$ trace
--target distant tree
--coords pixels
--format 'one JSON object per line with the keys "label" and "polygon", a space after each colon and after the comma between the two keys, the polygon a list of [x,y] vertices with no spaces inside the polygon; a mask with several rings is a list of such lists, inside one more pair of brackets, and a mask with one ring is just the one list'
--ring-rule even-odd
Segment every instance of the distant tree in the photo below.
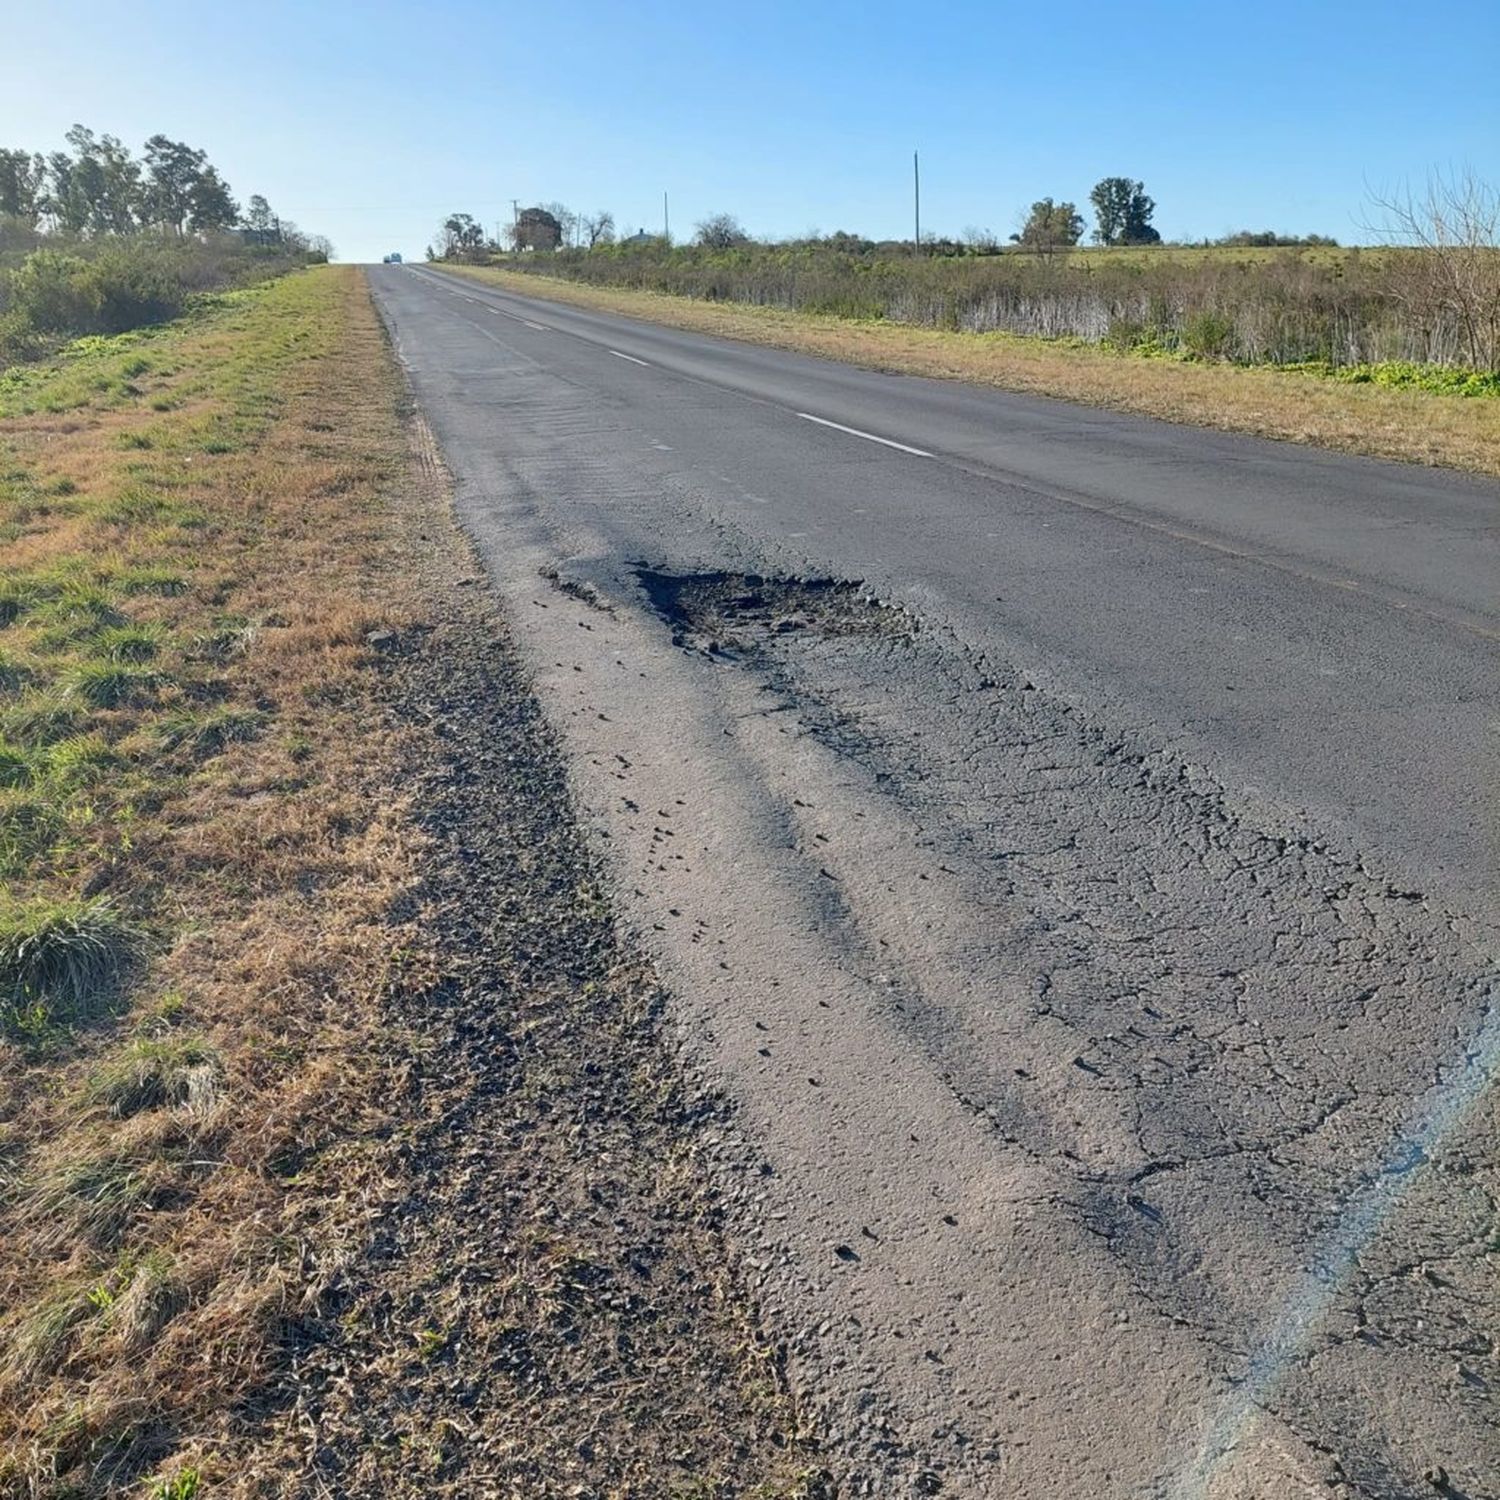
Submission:
{"label": "distant tree", "polygon": [[145,189],[146,215],[150,222],[179,234],[184,234],[194,213],[194,191],[205,171],[207,154],[158,133],[145,142],[145,157],[147,180]]}
{"label": "distant tree", "polygon": [[600,210],[596,214],[584,216],[581,221],[581,231],[586,248],[592,250],[599,246],[613,243],[615,235],[615,226],[612,213],[606,210]]}
{"label": "distant tree", "polygon": [[1155,210],[1155,203],[1145,192],[1143,182],[1123,177],[1112,177],[1101,180],[1089,195],[1096,217],[1094,239],[1105,246],[1153,244],[1160,242],[1160,236],[1150,222]]}
{"label": "distant tree", "polygon": [[824,237],[822,243],[830,249],[850,254],[868,254],[876,248],[875,242],[847,231],[838,230]]}
{"label": "distant tree", "polygon": [[76,124],[66,137],[76,152],[76,174],[87,205],[89,232],[97,234],[128,234],[137,227],[141,204],[141,166],[117,137],[107,134],[97,138],[84,127]]}
{"label": "distant tree", "polygon": [[267,199],[259,194],[252,194],[249,199],[243,222],[245,228],[259,235],[271,235],[276,229],[276,217]]}
{"label": "distant tree", "polygon": [[0,217],[18,220],[28,229],[35,229],[44,207],[47,172],[45,157],[22,150],[0,148]]}
{"label": "distant tree", "polygon": [[238,222],[240,210],[239,206],[232,196],[228,185],[213,166],[206,166],[192,183],[189,193],[189,212],[188,227],[195,233],[230,229]]}
{"label": "distant tree", "polygon": [[1085,230],[1085,222],[1072,202],[1059,203],[1048,197],[1033,203],[1018,233],[1010,237],[1025,249],[1047,253],[1062,248],[1071,248],[1079,242]]}
{"label": "distant tree", "polygon": [[436,252],[438,257],[445,260],[475,260],[486,250],[486,242],[482,224],[467,213],[456,213],[448,216],[441,226]]}
{"label": "distant tree", "polygon": [[555,214],[546,207],[537,206],[521,210],[510,230],[510,237],[514,250],[555,251],[563,241],[563,224]]}
{"label": "distant tree", "polygon": [[1316,234],[1290,235],[1269,231],[1256,231],[1242,230],[1221,237],[1211,243],[1218,246],[1254,248],[1275,247],[1338,247],[1338,241],[1334,238]]}
{"label": "distant tree", "polygon": [[748,243],[749,237],[737,219],[729,213],[719,213],[697,224],[695,232],[695,243],[706,248],[721,250]]}
{"label": "distant tree", "polygon": [[559,230],[559,247],[573,245],[576,241],[581,221],[581,216],[561,202],[554,201],[542,205],[543,210],[556,220]]}
{"label": "distant tree", "polygon": [[964,228],[960,236],[972,253],[979,255],[991,255],[999,252],[1002,247],[998,236],[989,228],[971,225]]}

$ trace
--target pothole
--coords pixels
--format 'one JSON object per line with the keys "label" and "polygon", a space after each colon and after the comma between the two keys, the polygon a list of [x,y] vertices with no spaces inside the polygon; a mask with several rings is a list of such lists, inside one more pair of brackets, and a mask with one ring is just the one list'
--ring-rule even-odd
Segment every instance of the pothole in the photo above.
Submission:
{"label": "pothole", "polygon": [[915,633],[916,621],[909,613],[874,596],[861,582],[828,578],[776,577],[718,570],[675,573],[637,565],[634,571],[652,607],[671,628],[675,645],[717,656],[753,650],[774,640],[809,633],[828,637],[860,635],[909,636]]}

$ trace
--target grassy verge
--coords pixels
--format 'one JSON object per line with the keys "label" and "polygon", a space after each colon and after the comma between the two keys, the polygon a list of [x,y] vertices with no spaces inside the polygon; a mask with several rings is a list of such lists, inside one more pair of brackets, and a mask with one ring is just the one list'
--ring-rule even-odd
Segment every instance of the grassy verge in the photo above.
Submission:
{"label": "grassy verge", "polygon": [[454,267],[454,271],[517,292],[700,332],[826,357],[896,373],[965,380],[1178,422],[1314,445],[1382,458],[1500,475],[1500,402],[1375,383],[1344,383],[1310,373],[1150,358],[1003,334],[970,334],[694,300],[651,292],[595,287],[497,268]]}
{"label": "grassy verge", "polygon": [[[384,543],[377,495],[396,465],[389,409],[357,400],[338,359],[379,361],[384,353],[355,272],[320,272],[225,297],[187,326],[90,342],[62,361],[0,382],[0,1036],[0,1491],[26,1495],[124,1492],[170,1461],[189,1432],[204,1450],[229,1433],[231,1408],[273,1365],[286,1312],[317,1292],[308,1273],[358,1238],[358,1214],[336,1209],[326,1187],[364,1146],[327,1108],[383,1049],[375,995],[404,944],[389,915],[411,876],[415,844],[385,783],[397,749],[389,731],[370,727],[372,632],[400,619],[401,603],[376,586]],[[188,1457],[163,1478],[161,1493],[190,1494],[201,1474]]]}
{"label": "grassy verge", "polygon": [[694,1142],[703,1108],[684,1093],[656,1029],[661,997],[637,959],[617,947],[608,906],[573,824],[560,761],[452,519],[432,446],[412,448],[400,380],[360,273],[333,267],[224,296],[171,327],[75,345],[63,359],[0,379],[0,1349],[0,1496],[27,1497],[476,1493],[817,1494],[778,1375],[731,1277]]}

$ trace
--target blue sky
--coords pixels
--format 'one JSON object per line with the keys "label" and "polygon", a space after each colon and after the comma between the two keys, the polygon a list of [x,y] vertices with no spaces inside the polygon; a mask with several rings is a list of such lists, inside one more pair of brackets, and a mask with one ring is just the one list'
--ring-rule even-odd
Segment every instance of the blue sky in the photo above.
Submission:
{"label": "blue sky", "polygon": [[910,151],[922,148],[924,229],[954,233],[971,224],[1009,234],[1025,204],[1044,193],[1085,204],[1090,185],[1108,173],[1144,178],[1166,237],[1216,235],[1241,227],[1323,232],[1358,241],[1369,189],[1461,165],[1500,180],[1500,0],[1302,0],[968,3],[711,4],[640,0],[319,4],[64,0],[19,0],[9,8],[0,55],[0,144],[54,150],[75,120],[139,143],[156,130],[206,148],[242,199],[257,190],[306,229],[331,236],[344,259],[372,259],[393,248],[416,256],[447,211],[466,210],[492,224],[509,216],[511,198],[611,209],[624,229],[659,225],[663,188],[670,192],[674,232],[723,209],[760,235],[845,228],[883,237],[910,233]]}

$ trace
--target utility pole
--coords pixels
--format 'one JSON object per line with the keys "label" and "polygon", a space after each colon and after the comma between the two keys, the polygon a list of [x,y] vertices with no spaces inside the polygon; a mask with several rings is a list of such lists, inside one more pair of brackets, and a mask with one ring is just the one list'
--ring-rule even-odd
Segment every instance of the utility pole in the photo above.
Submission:
{"label": "utility pole", "polygon": [[670,241],[670,230],[668,206],[668,195],[666,191],[663,192],[663,238]]}
{"label": "utility pole", "polygon": [[913,156],[914,192],[914,248],[915,254],[920,255],[921,238],[920,233],[920,188],[919,159],[918,152],[914,150]]}

